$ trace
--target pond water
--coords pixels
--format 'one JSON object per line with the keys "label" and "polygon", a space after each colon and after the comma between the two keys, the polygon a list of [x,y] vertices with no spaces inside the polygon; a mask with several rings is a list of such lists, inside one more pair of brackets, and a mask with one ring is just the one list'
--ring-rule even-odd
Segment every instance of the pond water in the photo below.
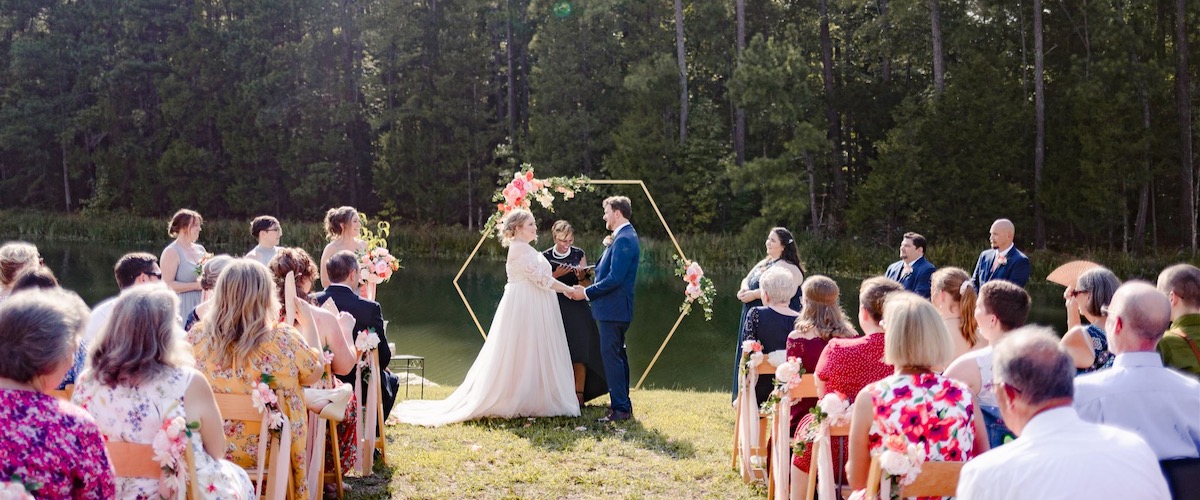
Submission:
{"label": "pond water", "polygon": [[[459,385],[484,342],[451,283],[463,262],[406,258],[401,269],[390,282],[379,286],[378,299],[389,322],[387,338],[397,346],[396,353],[421,355],[426,358],[426,377],[440,384]],[[713,320],[707,323],[698,308],[685,318],[645,380],[643,387],[727,391],[732,371],[732,358],[741,306],[734,296],[742,273],[710,273],[718,292]],[[637,382],[677,318],[684,286],[672,269],[658,269],[643,265],[639,270],[634,321],[627,337],[632,383]],[[90,306],[117,292],[111,267],[124,252],[146,250],[158,255],[161,249],[141,249],[96,245],[32,242],[38,245],[46,264],[56,273],[64,287],[76,291]],[[486,331],[499,301],[505,281],[503,262],[475,260],[460,279],[460,285]],[[1035,307],[1030,322],[1053,326],[1061,334],[1065,325],[1060,286],[1049,284],[1031,285]],[[838,278],[844,307],[853,320],[856,316],[858,278]],[[226,249],[208,248],[215,252]]]}

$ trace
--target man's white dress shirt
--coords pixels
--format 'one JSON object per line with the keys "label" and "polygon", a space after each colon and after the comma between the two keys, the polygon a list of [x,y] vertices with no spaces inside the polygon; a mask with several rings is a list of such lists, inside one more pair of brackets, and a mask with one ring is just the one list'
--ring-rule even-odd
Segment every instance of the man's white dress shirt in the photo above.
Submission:
{"label": "man's white dress shirt", "polygon": [[1144,441],[1133,433],[1113,427],[1082,421],[1072,406],[1045,410],[1029,421],[1018,439],[982,454],[965,465],[960,476],[956,498],[963,500],[1000,499],[1022,500],[1081,499],[1118,499],[1167,500],[1171,496],[1154,453]]}

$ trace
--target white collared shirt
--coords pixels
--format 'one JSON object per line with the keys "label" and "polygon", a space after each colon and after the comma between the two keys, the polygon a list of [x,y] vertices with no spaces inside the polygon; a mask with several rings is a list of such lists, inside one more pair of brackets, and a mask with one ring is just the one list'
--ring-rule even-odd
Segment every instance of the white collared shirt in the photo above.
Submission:
{"label": "white collared shirt", "polygon": [[1200,382],[1165,367],[1156,351],[1124,353],[1117,355],[1111,368],[1083,375],[1075,379],[1075,397],[1074,406],[1083,420],[1112,425],[1140,435],[1154,451],[1159,460],[1200,457]]}
{"label": "white collared shirt", "polygon": [[83,335],[80,342],[85,345],[92,345],[101,329],[106,326],[114,308],[116,300],[120,297],[120,293],[117,295],[109,298],[99,303],[92,309]]}
{"label": "white collared shirt", "polygon": [[613,230],[611,234],[615,237],[619,232],[622,229],[626,226],[628,226],[631,224],[628,220],[617,227],[613,229]]}
{"label": "white collared shirt", "polygon": [[1010,245],[1002,250],[997,250],[997,257],[1006,257],[1010,250],[1015,246],[1014,244],[1010,244]]}
{"label": "white collared shirt", "polygon": [[1113,427],[1082,421],[1073,407],[1058,407],[1035,415],[1026,425],[1018,439],[983,454],[967,463],[961,471],[956,497],[965,500],[1015,499],[1125,499],[1166,500],[1170,498],[1169,490],[1154,453],[1144,441],[1133,433]]}

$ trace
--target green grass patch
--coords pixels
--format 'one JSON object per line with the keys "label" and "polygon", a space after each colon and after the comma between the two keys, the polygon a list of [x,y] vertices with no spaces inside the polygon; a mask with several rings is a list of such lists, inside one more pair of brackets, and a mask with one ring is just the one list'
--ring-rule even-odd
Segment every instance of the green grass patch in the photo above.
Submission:
{"label": "green grass patch", "polygon": [[[377,464],[373,477],[347,479],[352,488],[346,498],[674,498],[762,498],[765,488],[746,485],[730,467],[733,420],[728,394],[659,390],[641,390],[632,392],[636,420],[603,424],[595,420],[606,413],[606,398],[601,398],[585,408],[580,418],[489,419],[434,428],[401,425],[387,426],[388,465]],[[427,388],[426,398],[439,399],[448,396],[454,387]]]}

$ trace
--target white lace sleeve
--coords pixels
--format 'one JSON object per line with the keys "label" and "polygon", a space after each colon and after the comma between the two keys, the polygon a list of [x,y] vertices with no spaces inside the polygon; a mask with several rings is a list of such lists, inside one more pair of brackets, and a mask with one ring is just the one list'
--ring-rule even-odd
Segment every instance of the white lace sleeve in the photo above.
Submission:
{"label": "white lace sleeve", "polygon": [[526,252],[522,252],[521,255],[516,256],[517,269],[526,279],[539,287],[549,290],[553,290],[552,285],[556,281],[552,274],[551,268],[548,263],[541,255],[531,248]]}

